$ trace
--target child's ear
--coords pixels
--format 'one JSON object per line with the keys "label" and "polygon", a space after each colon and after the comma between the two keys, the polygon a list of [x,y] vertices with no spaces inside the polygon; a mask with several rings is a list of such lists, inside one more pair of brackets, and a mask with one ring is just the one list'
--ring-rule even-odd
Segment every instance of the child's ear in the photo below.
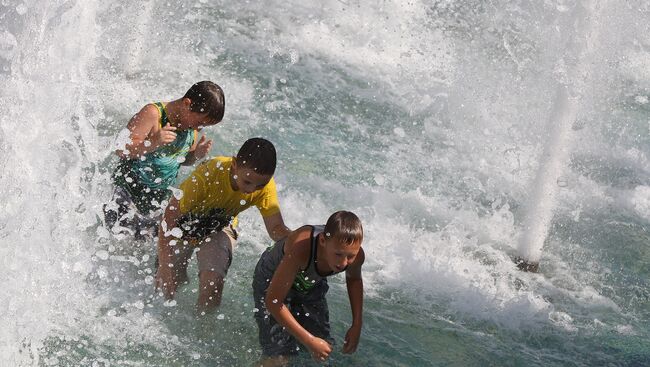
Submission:
{"label": "child's ear", "polygon": [[192,103],[191,99],[186,97],[183,97],[182,102],[185,107],[189,109]]}

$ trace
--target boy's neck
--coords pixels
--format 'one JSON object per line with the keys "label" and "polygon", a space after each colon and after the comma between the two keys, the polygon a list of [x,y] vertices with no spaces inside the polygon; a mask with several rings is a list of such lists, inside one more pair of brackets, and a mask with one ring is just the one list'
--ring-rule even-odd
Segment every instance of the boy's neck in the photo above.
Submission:
{"label": "boy's neck", "polygon": [[[235,174],[232,169],[232,164],[231,167],[229,171],[229,179],[230,185],[232,190],[236,192],[239,191],[236,181],[234,178],[234,174]],[[234,161],[234,158],[233,159]]]}
{"label": "boy's neck", "polygon": [[[321,244],[318,237],[316,241],[317,241],[316,246],[318,247],[316,255],[315,264],[316,272],[321,276],[325,277],[330,275],[334,272],[329,266],[324,256],[325,248]],[[320,233],[316,237],[322,236],[324,233]]]}
{"label": "boy's neck", "polygon": [[165,104],[165,109],[167,113],[167,118],[170,125],[175,127],[179,127],[179,122],[180,118],[179,118],[181,107],[182,99],[177,99],[179,100],[174,100],[169,102]]}

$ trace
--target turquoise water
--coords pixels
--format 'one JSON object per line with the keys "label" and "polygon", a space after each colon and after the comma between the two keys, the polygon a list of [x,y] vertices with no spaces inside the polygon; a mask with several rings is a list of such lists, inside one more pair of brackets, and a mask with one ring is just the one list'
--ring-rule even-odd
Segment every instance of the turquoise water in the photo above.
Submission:
{"label": "turquoise water", "polygon": [[[164,303],[152,289],[154,243],[112,237],[100,226],[101,206],[111,195],[109,176],[116,138],[132,114],[148,101],[178,99],[194,81],[211,79],[226,91],[227,105],[224,122],[205,131],[214,141],[212,155],[231,155],[247,137],[263,136],[275,142],[280,157],[277,179],[284,218],[292,229],[306,223],[322,223],[333,210],[349,209],[361,216],[366,233],[364,328],[359,352],[347,357],[339,349],[351,317],[343,278],[333,279],[329,299],[334,335],[339,343],[329,365],[378,366],[650,366],[650,137],[648,5],[643,2],[603,2],[606,16],[600,18],[587,74],[573,75],[579,41],[574,21],[590,9],[571,1],[506,1],[362,2],[358,1],[280,2],[47,1],[4,0],[0,5],[0,182],[4,199],[0,205],[0,260],[5,297],[1,297],[0,366],[250,366],[260,355],[250,289],[254,264],[269,241],[258,213],[248,211],[241,216],[241,237],[228,278],[222,307],[214,315],[196,316],[192,310],[197,288],[196,279],[182,288],[175,304]],[[579,119],[574,126],[570,159],[559,183],[558,199],[537,275],[518,272],[513,262],[530,194],[549,128],[547,123],[558,81],[579,84]],[[312,364],[305,354],[293,362],[295,366]]]}

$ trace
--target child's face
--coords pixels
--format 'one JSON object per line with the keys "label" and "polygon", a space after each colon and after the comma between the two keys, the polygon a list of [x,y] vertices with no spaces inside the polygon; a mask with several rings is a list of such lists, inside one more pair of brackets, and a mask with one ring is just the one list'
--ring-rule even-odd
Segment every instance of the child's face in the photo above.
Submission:
{"label": "child's face", "polygon": [[180,114],[180,124],[179,128],[184,129],[194,129],[199,130],[206,126],[211,126],[220,122],[217,121],[208,116],[208,113],[195,112],[190,109],[191,105],[191,100],[187,98],[183,98],[183,107]]}
{"label": "child's face", "polygon": [[215,125],[219,122],[210,118],[207,113],[200,113],[189,111],[183,114],[181,122],[183,128],[201,130],[203,127]]}
{"label": "child's face", "polygon": [[233,188],[236,191],[240,191],[247,194],[260,190],[266,186],[271,179],[273,175],[265,175],[256,173],[255,170],[245,167],[237,167],[236,162],[233,162],[231,169]]}
{"label": "child's face", "polygon": [[361,248],[361,241],[357,241],[347,245],[344,241],[340,241],[337,237],[331,237],[324,233],[320,237],[321,246],[324,250],[325,259],[330,270],[334,272],[342,272],[348,265],[354,261]]}

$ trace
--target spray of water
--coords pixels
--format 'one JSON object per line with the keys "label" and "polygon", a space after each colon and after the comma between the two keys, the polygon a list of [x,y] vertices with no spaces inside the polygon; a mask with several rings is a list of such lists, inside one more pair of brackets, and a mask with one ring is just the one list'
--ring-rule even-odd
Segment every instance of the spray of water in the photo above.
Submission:
{"label": "spray of water", "polygon": [[[542,156],[540,158],[541,163],[535,178],[528,211],[518,249],[518,266],[524,270],[537,271],[543,247],[554,212],[558,191],[567,185],[566,179],[563,175],[571,152],[573,129],[586,93],[585,87],[593,76],[590,68],[598,42],[602,13],[607,7],[607,1],[590,3],[576,15],[574,40],[566,54],[577,55],[577,61],[563,70],[557,87],[556,98],[547,124],[549,132]],[[565,64],[568,60],[562,60]]]}

